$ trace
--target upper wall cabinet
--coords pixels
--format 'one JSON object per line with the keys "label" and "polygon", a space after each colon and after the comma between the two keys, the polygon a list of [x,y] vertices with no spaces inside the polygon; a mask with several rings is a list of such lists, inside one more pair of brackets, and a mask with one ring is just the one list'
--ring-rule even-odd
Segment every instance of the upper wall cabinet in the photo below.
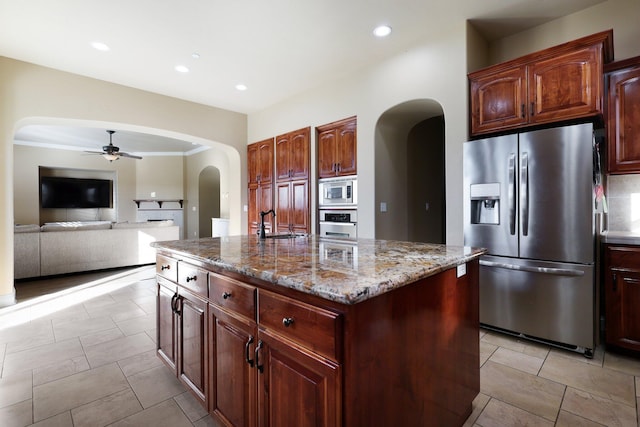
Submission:
{"label": "upper wall cabinet", "polygon": [[349,118],[317,127],[318,163],[318,174],[319,178],[327,178],[331,177],[353,175],[357,174],[357,119],[355,116]]}
{"label": "upper wall cabinet", "polygon": [[248,165],[248,184],[269,183],[272,181],[273,167],[273,137],[265,140],[251,144],[247,147]]}
{"label": "upper wall cabinet", "polygon": [[309,177],[310,161],[310,127],[301,129],[277,136],[275,141],[276,147],[276,180],[280,182],[293,179],[305,179]]}
{"label": "upper wall cabinet", "polygon": [[480,70],[469,74],[471,136],[500,132],[511,129],[599,115],[603,113],[603,65],[613,59],[613,34],[611,30],[589,36],[503,63]]}
{"label": "upper wall cabinet", "polygon": [[613,174],[626,173],[640,173],[640,56],[609,64],[605,68],[606,83],[608,87],[607,108],[608,156],[608,172]]}

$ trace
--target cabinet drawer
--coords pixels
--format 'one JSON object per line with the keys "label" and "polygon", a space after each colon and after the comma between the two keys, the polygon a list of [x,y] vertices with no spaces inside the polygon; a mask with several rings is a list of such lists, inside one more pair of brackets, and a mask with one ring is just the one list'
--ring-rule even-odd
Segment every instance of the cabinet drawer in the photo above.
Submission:
{"label": "cabinet drawer", "polygon": [[260,326],[275,331],[292,340],[297,342],[311,350],[339,362],[339,348],[338,341],[341,334],[341,318],[339,314],[319,308],[279,295],[266,291],[260,290],[258,294],[258,322]]}
{"label": "cabinet drawer", "polygon": [[206,271],[184,262],[180,262],[178,266],[178,284],[196,293],[197,294],[206,298],[208,297],[208,275]]}
{"label": "cabinet drawer", "polygon": [[235,312],[255,321],[255,314],[256,288],[252,286],[211,272],[209,276],[210,286],[210,302]]}
{"label": "cabinet drawer", "polygon": [[156,274],[174,282],[177,282],[177,265],[178,261],[172,258],[161,255],[157,255],[156,260]]}
{"label": "cabinet drawer", "polygon": [[636,247],[620,246],[607,246],[607,253],[606,255],[609,267],[615,267],[640,271],[640,248]]}

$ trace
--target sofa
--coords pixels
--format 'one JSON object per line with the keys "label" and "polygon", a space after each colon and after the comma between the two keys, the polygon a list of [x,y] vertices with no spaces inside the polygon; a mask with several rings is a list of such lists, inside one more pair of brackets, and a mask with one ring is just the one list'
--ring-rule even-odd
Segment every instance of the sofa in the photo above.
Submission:
{"label": "sofa", "polygon": [[155,249],[150,246],[151,241],[179,240],[179,227],[171,221],[128,222],[114,223],[103,221],[88,221],[86,222],[69,222],[47,223],[42,226],[34,225],[16,225],[14,229],[14,278],[20,279],[139,265],[155,263]]}

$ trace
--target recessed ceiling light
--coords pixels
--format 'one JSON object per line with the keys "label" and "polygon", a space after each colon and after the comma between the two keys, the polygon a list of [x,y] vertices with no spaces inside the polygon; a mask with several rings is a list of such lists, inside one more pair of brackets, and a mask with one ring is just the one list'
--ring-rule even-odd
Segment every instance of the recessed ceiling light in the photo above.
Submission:
{"label": "recessed ceiling light", "polygon": [[104,43],[100,42],[94,42],[90,45],[95,49],[101,51],[108,51],[110,50],[109,46]]}
{"label": "recessed ceiling light", "polygon": [[177,65],[176,67],[175,65],[175,70],[181,73],[188,73],[190,69],[183,65]]}
{"label": "recessed ceiling light", "polygon": [[242,91],[243,91],[247,90],[247,86],[243,84],[238,84],[235,86],[237,90]]}
{"label": "recessed ceiling light", "polygon": [[380,25],[373,30],[373,34],[377,37],[384,37],[389,36],[392,30],[390,26],[386,25]]}
{"label": "recessed ceiling light", "polygon": [[197,52],[193,52],[192,55],[191,55],[193,59],[198,59],[200,58],[200,54]]}

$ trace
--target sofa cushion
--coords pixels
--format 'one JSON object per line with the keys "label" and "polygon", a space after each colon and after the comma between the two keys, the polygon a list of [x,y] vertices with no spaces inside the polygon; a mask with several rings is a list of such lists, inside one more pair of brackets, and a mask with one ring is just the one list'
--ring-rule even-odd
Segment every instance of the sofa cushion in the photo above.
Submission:
{"label": "sofa cushion", "polygon": [[41,227],[41,231],[45,232],[50,231],[66,231],[89,230],[96,230],[111,229],[111,222],[107,221],[70,221],[68,222],[58,222],[46,223]]}
{"label": "sofa cushion", "polygon": [[153,228],[162,227],[173,226],[174,224],[173,220],[162,220],[160,221],[153,221],[131,222],[126,222],[114,223],[112,227],[114,229],[141,228]]}
{"label": "sofa cushion", "polygon": [[40,226],[36,224],[28,224],[20,225],[22,224],[18,224],[14,226],[14,233],[25,233],[40,232]]}

